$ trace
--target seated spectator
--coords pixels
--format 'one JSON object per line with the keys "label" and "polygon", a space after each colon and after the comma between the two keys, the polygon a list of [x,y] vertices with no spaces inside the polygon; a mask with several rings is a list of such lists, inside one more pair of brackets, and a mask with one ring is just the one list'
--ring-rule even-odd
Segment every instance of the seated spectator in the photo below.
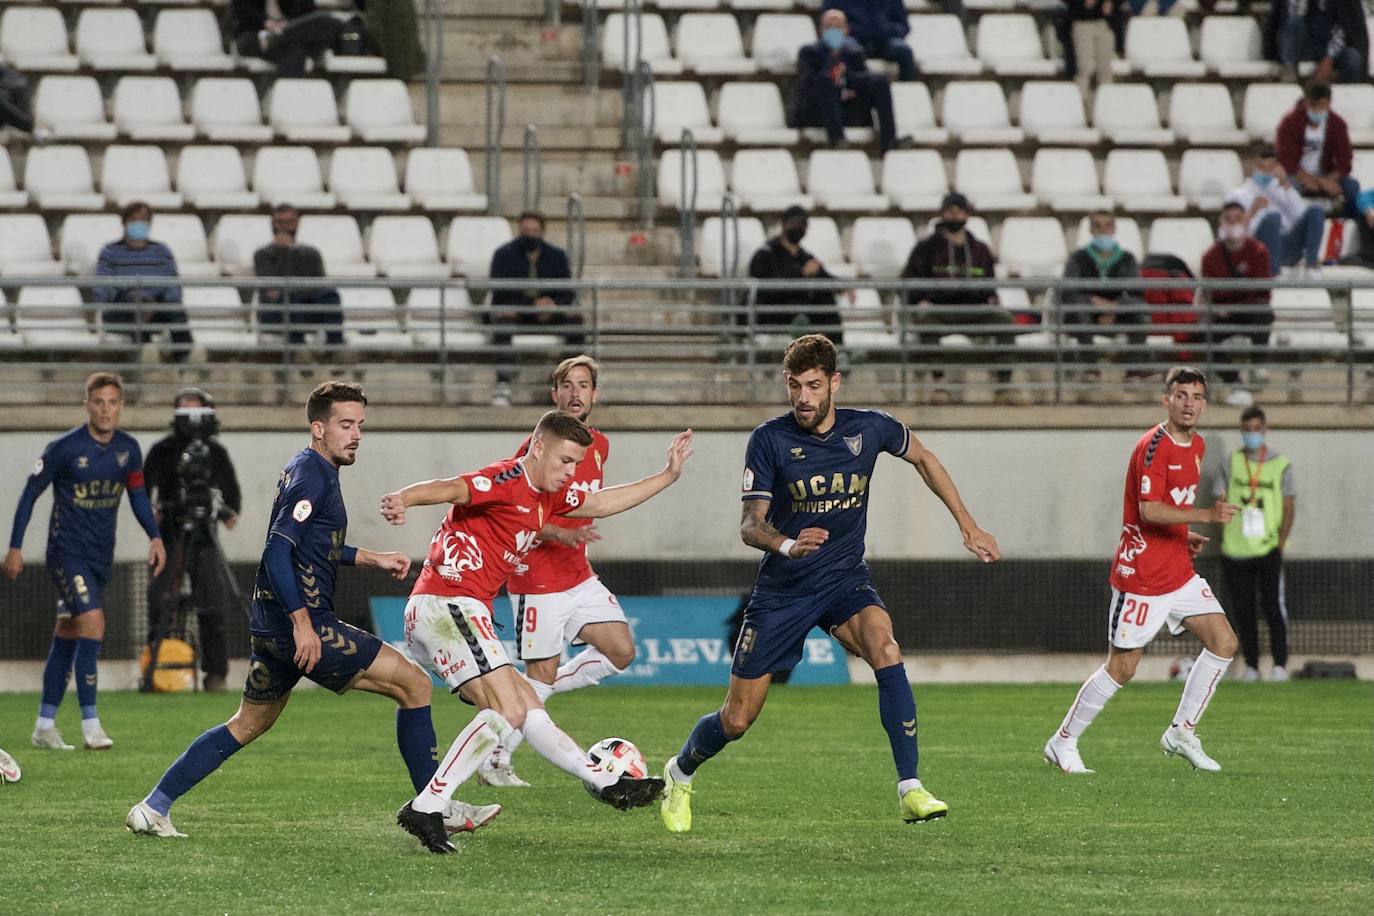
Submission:
{"label": "seated spectator", "polygon": [[1113,26],[1116,19],[1125,19],[1121,0],[1066,0],[1066,5],[1075,64],[1074,77],[1086,104],[1091,100],[1091,88],[1113,82],[1112,63],[1116,56],[1116,37]]}
{"label": "seated spectator", "polygon": [[898,65],[898,79],[902,81],[915,81],[918,73],[913,50],[904,40],[910,29],[904,0],[825,0],[822,11],[837,10],[845,15],[849,36],[858,43],[868,57],[892,61]]}
{"label": "seated spectator", "polygon": [[1252,173],[1250,179],[1226,196],[1227,203],[1235,202],[1246,210],[1250,231],[1268,250],[1272,260],[1271,275],[1277,275],[1281,267],[1292,267],[1302,263],[1308,276],[1320,276],[1320,245],[1323,233],[1325,216],[1320,204],[1306,202],[1289,180],[1286,170],[1278,163],[1274,147],[1259,143],[1252,152]]}
{"label": "seated spectator", "polygon": [[1358,235],[1355,252],[1342,260],[1343,264],[1374,269],[1374,188],[1363,191],[1357,201],[1356,207],[1358,214],[1355,223]]}
{"label": "seated spectator", "polygon": [[[795,336],[813,332],[824,333],[838,345],[843,345],[843,335],[836,300],[836,292],[833,288],[810,290],[759,290],[755,301],[757,306],[755,324],[762,326],[784,326]],[[783,212],[780,234],[768,239],[752,256],[749,266],[749,276],[754,279],[769,280],[835,279],[817,258],[800,246],[808,228],[808,213],[803,207],[793,205]]]}
{"label": "seated spectator", "polygon": [[[0,127],[11,126],[25,133],[35,133],[31,102],[31,95],[28,81],[21,73],[8,66],[0,65]],[[38,139],[47,139],[45,131]]]}
{"label": "seated spectator", "polygon": [[[285,324],[288,344],[304,344],[310,325],[324,328],[326,347],[338,347],[343,345],[342,325],[343,317],[339,293],[333,288],[287,286],[259,290],[258,323],[268,325]],[[289,204],[280,204],[274,208],[272,216],[272,241],[254,252],[254,272],[257,277],[278,277],[321,278],[326,276],[322,257],[317,248],[295,242],[301,214]],[[282,305],[295,305],[301,308],[273,308]]]}
{"label": "seated spectator", "polygon": [[1317,62],[1315,77],[1320,82],[1330,82],[1335,74],[1343,82],[1360,82],[1367,79],[1366,68],[1369,57],[1369,43],[1364,9],[1360,0],[1274,0],[1265,26],[1264,43],[1266,57],[1282,64],[1284,81],[1294,81],[1297,77],[1297,65],[1301,62]]}
{"label": "seated spectator", "polygon": [[304,75],[307,60],[323,56],[325,51],[334,49],[347,26],[345,22],[331,13],[317,10],[314,0],[232,0],[232,22],[238,50],[241,56],[263,58],[276,65],[280,77],[300,77]]}
{"label": "seated spectator", "polygon": [[1353,154],[1347,122],[1331,109],[1331,89],[1327,83],[1312,81],[1305,87],[1304,96],[1279,123],[1276,134],[1276,154],[1279,163],[1291,177],[1302,195],[1327,197],[1338,203],[1337,211],[1356,219],[1355,202],[1359,195],[1359,184],[1351,175]]}
{"label": "seated spectator", "polygon": [[[139,344],[148,344],[157,333],[167,330],[172,340],[171,356],[176,361],[187,361],[193,341],[182,302],[181,289],[176,285],[143,288],[118,287],[95,287],[94,300],[106,307],[101,310],[105,329],[132,336]],[[95,274],[102,277],[179,277],[174,255],[167,246],[149,238],[151,207],[142,201],[132,201],[122,211],[124,234],[121,239],[106,244],[99,252]],[[131,308],[108,307],[117,305],[135,306]]]}
{"label": "seated spectator", "polygon": [[[1203,255],[1201,265],[1203,278],[1234,279],[1266,279],[1274,276],[1266,247],[1247,231],[1248,211],[1244,204],[1229,199],[1222,207],[1217,241]],[[1233,336],[1247,337],[1255,347],[1267,346],[1275,317],[1270,306],[1271,290],[1265,288],[1244,290],[1198,290],[1198,305],[1211,304],[1210,320],[1201,335],[1213,345]],[[1240,370],[1233,367],[1217,371],[1219,378],[1233,387],[1224,400],[1227,405],[1245,407],[1253,403],[1253,395],[1240,384]],[[1226,358],[1212,352],[1215,362],[1226,363]]]}
{"label": "seated spectator", "polygon": [[[1096,334],[1111,335],[1126,327],[1132,328],[1126,335],[1132,347],[1143,347],[1150,318],[1143,307],[1143,298],[1138,292],[1105,287],[1092,290],[1065,290],[1062,300],[1066,307],[1065,321],[1074,337],[1082,347],[1091,348]],[[1121,247],[1115,237],[1116,225],[1114,216],[1106,211],[1090,214],[1091,242],[1071,254],[1064,268],[1064,278],[1121,279],[1137,279],[1141,273],[1135,256]],[[1099,377],[1097,370],[1088,370],[1082,377],[1084,381],[1092,381]],[[1096,361],[1089,351],[1082,355],[1086,362]]]}
{"label": "seated spectator", "polygon": [[[967,231],[966,224],[972,208],[964,194],[955,192],[946,195],[941,204],[941,218],[933,233],[915,245],[902,272],[903,279],[947,280],[992,279],[995,275],[995,259],[989,247]],[[1014,316],[1001,306],[996,290],[977,291],[945,289],[934,285],[911,288],[907,294],[907,303],[915,308],[913,319],[916,324],[957,326],[990,324],[1008,326],[1007,330],[983,334],[958,327],[916,334],[922,350],[938,346],[941,337],[955,333],[967,333],[982,340],[991,340],[1000,346],[1012,346],[1016,335],[1010,328],[1015,322]],[[1020,397],[1010,388],[1011,370],[995,370],[997,403],[1017,403]],[[936,388],[931,401],[948,403],[958,398],[946,388]],[[943,370],[936,369],[931,373],[937,384],[944,379]]]}
{"label": "seated spectator", "polygon": [[863,49],[847,33],[848,28],[845,13],[832,8],[821,15],[821,40],[800,48],[797,69],[797,92],[793,106],[794,127],[824,127],[831,146],[843,143],[845,125],[870,127],[875,114],[879,125],[880,148],[884,153],[895,144],[895,125],[890,84],[885,76],[868,72]]}
{"label": "seated spectator", "polygon": [[[508,348],[512,339],[511,325],[529,326],[531,333],[552,332],[556,328],[580,329],[560,332],[569,346],[580,346],[585,337],[580,331],[584,319],[576,308],[576,293],[570,289],[542,289],[536,280],[571,280],[568,256],[564,250],[544,240],[545,216],[538,211],[526,211],[519,216],[519,237],[495,249],[491,262],[490,275],[493,280],[530,280],[529,288],[493,290],[490,300],[491,308],[483,317],[486,322],[499,326],[491,332],[491,343],[498,349]],[[515,370],[504,369],[497,372],[497,386],[492,401],[495,406],[509,406]]]}

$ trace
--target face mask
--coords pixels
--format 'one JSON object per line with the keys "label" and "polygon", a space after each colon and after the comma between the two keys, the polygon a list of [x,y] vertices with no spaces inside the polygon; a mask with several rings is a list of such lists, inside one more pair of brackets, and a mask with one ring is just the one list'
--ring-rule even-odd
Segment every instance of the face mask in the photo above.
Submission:
{"label": "face mask", "polygon": [[1272,184],[1275,180],[1273,175],[1263,172],[1256,171],[1252,177],[1256,184],[1261,188],[1266,188]]}
{"label": "face mask", "polygon": [[1242,434],[1242,439],[1245,449],[1251,451],[1257,451],[1264,445],[1264,436],[1263,432],[1257,431],[1244,431]]}
{"label": "face mask", "polygon": [[841,29],[833,26],[823,29],[821,36],[822,40],[825,45],[832,50],[837,50],[845,43],[846,33]]}
{"label": "face mask", "polygon": [[129,222],[126,226],[126,235],[129,240],[136,241],[145,241],[149,238],[150,226],[147,221],[139,220]]}
{"label": "face mask", "polygon": [[541,243],[541,238],[530,236],[520,236],[520,243],[526,252],[532,252],[538,249]]}
{"label": "face mask", "polygon": [[1102,252],[1107,252],[1113,250],[1116,246],[1116,242],[1113,235],[1096,235],[1092,237],[1092,242],[1093,247]]}
{"label": "face mask", "polygon": [[805,236],[807,229],[806,225],[790,226],[785,229],[783,234],[786,239],[793,244],[799,244]]}
{"label": "face mask", "polygon": [[955,234],[963,230],[966,224],[966,220],[955,220],[947,219],[941,221],[940,228],[945,232],[949,234]]}
{"label": "face mask", "polygon": [[1246,227],[1241,224],[1224,224],[1219,227],[1218,236],[1223,243],[1236,242],[1242,241],[1246,235]]}
{"label": "face mask", "polygon": [[1327,112],[1309,111],[1307,115],[1309,122],[1315,126],[1320,126],[1327,120]]}

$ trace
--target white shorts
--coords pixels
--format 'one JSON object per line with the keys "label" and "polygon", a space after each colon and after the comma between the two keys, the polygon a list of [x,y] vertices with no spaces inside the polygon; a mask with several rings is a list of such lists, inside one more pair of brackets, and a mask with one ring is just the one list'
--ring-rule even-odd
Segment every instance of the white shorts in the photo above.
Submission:
{"label": "white shorts", "polygon": [[496,636],[491,612],[484,603],[469,597],[449,597],[426,595],[412,595],[406,605],[404,623],[407,646],[413,658],[455,691],[464,683],[511,663],[503,646]]}
{"label": "white shorts", "polygon": [[1224,613],[1223,608],[1204,578],[1196,574],[1185,585],[1172,592],[1159,595],[1137,595],[1113,590],[1109,613],[1109,641],[1112,646],[1122,649],[1136,649],[1145,647],[1167,622],[1171,635],[1178,636],[1184,631],[1183,621],[1190,616]]}
{"label": "white shorts", "polygon": [[517,633],[517,653],[521,660],[535,660],[560,656],[565,648],[575,640],[583,627],[589,624],[611,622],[628,623],[616,598],[595,575],[566,591],[534,595],[509,595]]}

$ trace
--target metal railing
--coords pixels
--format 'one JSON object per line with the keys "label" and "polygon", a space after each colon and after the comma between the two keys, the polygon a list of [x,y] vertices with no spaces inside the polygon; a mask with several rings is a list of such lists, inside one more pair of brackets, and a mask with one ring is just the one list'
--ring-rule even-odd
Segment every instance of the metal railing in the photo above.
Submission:
{"label": "metal railing", "polygon": [[444,22],[440,0],[425,0],[424,10],[425,62],[426,130],[426,146],[437,147],[440,143],[441,103],[440,84],[441,80],[444,42]]}
{"label": "metal railing", "polygon": [[522,162],[522,207],[524,211],[539,211],[542,195],[542,152],[538,137],[538,131],[535,125],[527,124],[525,129]]}
{"label": "metal railing", "polygon": [[679,143],[680,158],[679,179],[679,276],[686,278],[692,278],[696,272],[695,238],[696,228],[696,204],[698,192],[698,165],[697,146],[691,128],[683,128]]}
{"label": "metal railing", "polygon": [[[720,215],[721,231],[721,272],[722,280],[729,281],[736,277],[739,267],[738,263],[740,251],[739,219],[736,199],[733,193],[727,192],[723,195]],[[728,306],[733,306],[737,298],[737,290],[732,286],[727,286],[722,291],[722,302]]]}
{"label": "metal railing", "polygon": [[572,192],[568,198],[566,208],[566,250],[573,279],[581,279],[584,273],[587,254],[587,227],[584,207],[580,193]]}
{"label": "metal railing", "polygon": [[657,208],[654,190],[654,176],[655,164],[653,149],[657,115],[655,95],[653,91],[654,79],[650,65],[641,59],[633,75],[636,123],[640,124],[629,147],[635,159],[636,197],[635,211],[638,224],[646,228],[652,225]]}
{"label": "metal railing", "polygon": [[501,182],[501,147],[506,117],[506,82],[503,62],[499,56],[492,55],[487,64],[485,86],[485,180],[487,199],[487,213],[494,215],[500,212]]}
{"label": "metal railing", "polygon": [[581,73],[584,92],[594,92],[600,85],[600,27],[596,0],[582,0],[582,40],[580,52]]}

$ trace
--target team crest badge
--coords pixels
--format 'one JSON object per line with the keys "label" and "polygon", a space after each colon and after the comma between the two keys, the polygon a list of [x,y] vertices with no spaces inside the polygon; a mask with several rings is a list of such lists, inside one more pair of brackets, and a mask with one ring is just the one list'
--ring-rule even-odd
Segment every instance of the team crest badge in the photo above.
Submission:
{"label": "team crest badge", "polygon": [[594,450],[593,455],[598,471],[602,471],[603,459],[599,451],[600,450]]}
{"label": "team crest badge", "polygon": [[126,466],[130,453],[126,451],[124,452],[116,452],[116,460],[119,467],[122,468]]}
{"label": "team crest badge", "polygon": [[790,450],[791,458],[794,460],[803,460],[805,457],[804,452],[802,447],[792,447]]}
{"label": "team crest badge", "polygon": [[860,455],[862,451],[862,434],[854,436],[845,436],[844,441],[851,453],[856,456]]}
{"label": "team crest badge", "polygon": [[87,456],[82,455],[78,457],[77,464],[78,469],[85,469],[88,467],[89,461]]}

